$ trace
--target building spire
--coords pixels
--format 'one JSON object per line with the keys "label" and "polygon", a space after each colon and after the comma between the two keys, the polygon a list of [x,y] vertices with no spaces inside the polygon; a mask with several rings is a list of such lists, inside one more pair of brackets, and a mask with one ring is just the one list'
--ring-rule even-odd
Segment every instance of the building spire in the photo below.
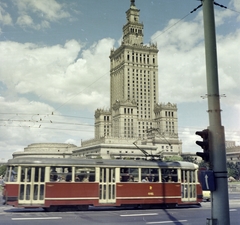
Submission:
{"label": "building spire", "polygon": [[135,6],[135,0],[131,0],[131,6]]}

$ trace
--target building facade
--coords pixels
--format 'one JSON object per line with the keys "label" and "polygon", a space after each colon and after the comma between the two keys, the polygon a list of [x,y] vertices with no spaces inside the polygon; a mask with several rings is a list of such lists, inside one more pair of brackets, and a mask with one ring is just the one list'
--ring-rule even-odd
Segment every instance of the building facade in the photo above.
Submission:
{"label": "building facade", "polygon": [[[122,152],[128,152],[129,147],[134,149],[129,156],[130,158],[135,157],[144,156],[140,149],[146,150],[149,154],[154,153],[160,154],[160,152],[166,155],[180,155],[182,151],[182,144],[178,137],[178,125],[177,108],[176,104],[166,103],[159,103],[158,82],[158,52],[157,45],[153,43],[147,45],[143,44],[144,30],[143,23],[140,22],[140,11],[135,5],[135,1],[131,0],[130,8],[126,12],[127,21],[123,28],[123,36],[121,44],[119,48],[110,50],[110,110],[98,109],[95,112],[95,138],[81,143],[81,147],[73,152],[74,156],[85,157],[96,157],[96,155],[100,157],[108,155],[115,158],[120,156]],[[106,146],[112,147],[105,151]]]}
{"label": "building facade", "polygon": [[238,163],[240,167],[240,146],[236,146],[236,142],[234,141],[227,141],[225,142],[226,144],[226,151],[227,161],[229,162]]}
{"label": "building facade", "polygon": [[72,144],[60,143],[33,143],[24,148],[24,151],[17,151],[13,153],[13,158],[28,157],[40,157],[59,158],[67,158],[72,156],[72,152],[77,146]]}

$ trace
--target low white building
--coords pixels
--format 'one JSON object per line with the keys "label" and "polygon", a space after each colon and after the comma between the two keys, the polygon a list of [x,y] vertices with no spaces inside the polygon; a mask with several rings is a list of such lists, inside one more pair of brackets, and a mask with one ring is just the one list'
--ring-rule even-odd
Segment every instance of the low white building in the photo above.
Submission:
{"label": "low white building", "polygon": [[13,158],[20,157],[41,157],[60,158],[70,157],[72,156],[72,152],[77,146],[72,144],[60,143],[33,143],[35,144],[31,144],[24,148],[24,151],[18,151],[13,153]]}

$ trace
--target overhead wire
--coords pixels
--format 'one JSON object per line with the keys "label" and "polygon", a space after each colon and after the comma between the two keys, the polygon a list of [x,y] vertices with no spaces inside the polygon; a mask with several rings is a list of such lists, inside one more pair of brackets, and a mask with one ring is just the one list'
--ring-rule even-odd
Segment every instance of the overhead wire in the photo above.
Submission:
{"label": "overhead wire", "polygon": [[[75,94],[66,101],[58,106],[52,113],[51,116],[61,116],[66,117],[81,118],[88,119],[92,119],[94,118],[80,117],[68,115],[57,115],[53,113],[65,105],[71,100],[88,88],[90,87],[101,79],[109,73],[107,72],[92,83]],[[171,29],[175,26],[182,21],[192,13],[198,10],[202,5],[201,3],[199,6],[195,8],[189,13],[180,19],[162,32],[153,39],[155,39],[160,36],[162,35]],[[38,116],[41,114],[37,114],[19,113],[11,113],[17,116],[22,115],[27,115]],[[236,12],[238,13],[240,13],[236,11],[228,8],[227,7],[222,5],[215,2],[214,3],[214,4],[223,8],[231,10]],[[63,123],[58,122],[54,122],[54,124],[58,124],[73,125],[73,123],[61,122]],[[41,123],[48,123],[50,122],[45,122],[41,120]],[[44,116],[48,116],[51,114],[44,114]],[[10,113],[6,113],[7,115],[12,114]],[[4,113],[0,113],[1,114],[6,114]],[[95,126],[93,125],[88,125],[91,126]],[[20,121],[23,122],[25,121]],[[11,122],[11,119],[10,120]]]}
{"label": "overhead wire", "polygon": [[194,8],[191,12],[184,16],[176,22],[170,26],[166,29],[161,32],[160,34],[155,37],[154,38],[153,40],[157,38],[165,33],[171,29],[179,23],[181,22],[192,13],[196,11],[201,7],[202,7],[202,5],[201,3],[198,7]]}
{"label": "overhead wire", "polygon": [[94,84],[100,80],[105,76],[108,75],[108,72],[106,73],[105,74],[101,76],[93,82],[86,87],[84,88],[79,92],[78,92],[75,94],[70,98],[66,101],[57,107],[53,112],[53,113],[63,106],[71,100],[81,93],[83,93],[84,90],[90,87]]}
{"label": "overhead wire", "polygon": [[[54,121],[55,122],[51,121],[50,122],[50,123],[59,124],[71,125],[75,125],[90,126],[94,126],[94,125],[79,123],[62,122],[56,121],[58,122]],[[11,122],[27,122],[25,123],[29,122],[32,122],[37,123],[35,122],[39,123],[39,121],[29,120],[6,120],[0,119],[0,123],[2,121],[4,122],[8,122],[6,121]],[[43,121],[40,123],[46,123],[50,124],[49,123],[48,121]]]}
{"label": "overhead wire", "polygon": [[[73,129],[61,128],[45,127],[41,127],[42,128],[40,129],[55,130],[63,130],[74,131],[78,131],[78,132],[82,131],[87,132],[91,132],[92,134],[92,130],[88,130],[84,129],[85,130],[77,129]],[[22,128],[35,129],[39,129],[40,127],[27,126],[18,126],[10,125],[7,127]],[[0,127],[4,127],[4,125],[0,125]]]}
{"label": "overhead wire", "polygon": [[[90,87],[101,79],[108,74],[108,72],[106,73],[105,74],[101,76],[92,83],[88,85],[88,86],[84,88],[80,91],[75,94],[66,101],[61,104],[55,109],[51,112],[51,115],[55,115],[54,113],[69,102],[71,100],[81,93],[83,93],[83,91]],[[198,7],[194,9],[189,13],[179,20],[164,31],[159,35],[156,38],[162,34],[166,32],[183,20],[192,13],[196,11],[200,6],[201,8],[201,5],[199,6]],[[32,118],[34,116],[38,116],[41,114],[32,114]],[[50,114],[50,112],[49,114],[46,114],[43,116],[48,117]],[[2,113],[0,113],[0,114],[4,114]],[[43,122],[42,119],[41,122]],[[24,114],[27,115],[29,114]],[[19,113],[18,115],[20,115]]]}
{"label": "overhead wire", "polygon": [[[12,113],[7,112],[9,113],[0,112],[0,115],[17,115],[15,116],[22,115],[31,115],[31,116],[33,115],[38,116],[43,115],[47,115],[44,113],[33,113],[35,114],[31,113],[24,113],[20,112]],[[68,115],[60,114],[62,115],[54,114],[54,116],[65,117],[81,118],[88,119],[94,119],[91,117],[84,117],[78,116]]]}
{"label": "overhead wire", "polygon": [[240,14],[240,12],[236,10],[230,8],[224,5],[218,3],[214,1],[214,5],[216,5],[222,8],[227,9],[229,10],[237,13]]}
{"label": "overhead wire", "polygon": [[[183,17],[175,23],[162,32],[162,33],[155,37],[156,38],[163,34],[175,26],[182,21],[192,13],[196,11],[201,7],[202,7],[202,4],[199,5],[199,6],[195,8],[189,13]],[[80,94],[81,93],[87,88],[91,86],[98,81],[108,74],[107,72],[105,75],[104,73],[104,75],[100,77],[92,83],[90,85],[79,92],[63,103],[56,108],[53,112],[54,112],[63,106],[73,98]]]}

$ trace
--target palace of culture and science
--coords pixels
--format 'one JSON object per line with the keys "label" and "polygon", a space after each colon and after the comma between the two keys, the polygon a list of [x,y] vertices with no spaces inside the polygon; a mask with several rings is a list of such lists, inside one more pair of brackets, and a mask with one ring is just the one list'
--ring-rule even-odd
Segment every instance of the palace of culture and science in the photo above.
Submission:
{"label": "palace of culture and science", "polygon": [[[123,27],[123,39],[120,47],[116,49],[112,49],[110,53],[110,110],[98,109],[95,112],[95,136],[92,140],[82,141],[80,148],[73,144],[59,143],[34,143],[29,145],[22,151],[17,151],[13,153],[13,158],[30,156],[35,157],[55,157],[59,158],[64,157],[105,158],[130,159],[138,159],[145,158],[145,154],[158,156],[162,157],[178,155],[182,155],[182,143],[178,136],[178,125],[177,108],[176,104],[164,103],[159,104],[158,81],[158,77],[161,77],[161,70],[158,74],[158,50],[156,44],[143,45],[143,23],[139,22],[139,14],[140,10],[135,7],[135,0],[131,0],[130,8],[126,11],[127,22]],[[229,161],[239,161],[239,146],[235,146],[235,142],[227,142],[227,156]]]}
{"label": "palace of culture and science", "polygon": [[133,159],[145,158],[144,152],[149,154],[165,156],[174,155],[181,155],[182,151],[182,144],[178,137],[178,125],[177,108],[176,104],[166,103],[168,104],[159,104],[158,83],[158,76],[162,77],[158,72],[158,50],[156,44],[143,45],[143,38],[144,34],[143,25],[139,20],[139,14],[140,10],[136,8],[134,0],[131,0],[130,8],[126,11],[127,22],[123,27],[123,36],[121,46],[116,49],[112,49],[110,53],[110,110],[98,109],[95,112],[95,138],[87,141],[82,141],[81,146],[72,151],[74,156],[92,158],[98,157],[107,158],[135,158]]}

